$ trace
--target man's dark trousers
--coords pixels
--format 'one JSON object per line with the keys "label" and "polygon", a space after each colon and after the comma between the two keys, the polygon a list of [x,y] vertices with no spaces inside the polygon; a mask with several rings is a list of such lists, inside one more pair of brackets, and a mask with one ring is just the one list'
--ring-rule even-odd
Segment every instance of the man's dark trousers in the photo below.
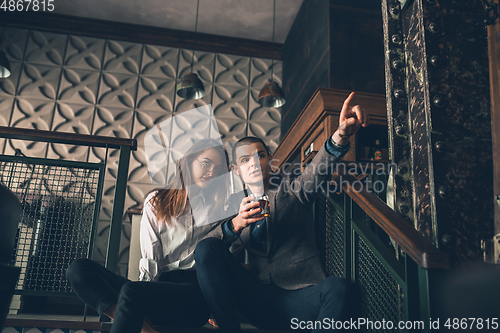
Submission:
{"label": "man's dark trousers", "polygon": [[203,293],[220,328],[221,332],[240,332],[240,325],[236,314],[236,310],[253,325],[260,329],[289,330],[307,321],[320,321],[329,322],[347,319],[350,315],[352,299],[352,287],[346,279],[339,277],[329,277],[317,285],[295,290],[284,290],[273,283],[265,284],[260,281],[249,271],[242,266],[228,250],[228,246],[218,239],[214,238],[208,238],[201,241],[197,246],[195,252],[198,280]]}

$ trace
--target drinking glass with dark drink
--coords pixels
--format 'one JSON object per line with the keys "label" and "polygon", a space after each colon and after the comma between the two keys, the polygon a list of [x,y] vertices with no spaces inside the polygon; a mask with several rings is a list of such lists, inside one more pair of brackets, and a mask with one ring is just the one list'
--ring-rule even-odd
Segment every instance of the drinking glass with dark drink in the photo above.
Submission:
{"label": "drinking glass with dark drink", "polygon": [[266,217],[270,216],[269,204],[269,200],[267,195],[253,194],[251,194],[252,200],[251,202],[258,201],[259,203],[259,208],[261,209],[261,213],[260,211],[259,215],[263,215]]}

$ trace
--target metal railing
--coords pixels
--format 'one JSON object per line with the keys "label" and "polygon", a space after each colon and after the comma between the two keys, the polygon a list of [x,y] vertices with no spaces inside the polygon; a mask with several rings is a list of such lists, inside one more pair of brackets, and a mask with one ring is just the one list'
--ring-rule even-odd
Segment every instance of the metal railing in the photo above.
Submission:
{"label": "metal railing", "polygon": [[[20,151],[16,151],[16,156],[0,155],[0,181],[19,197],[23,210],[12,255],[12,264],[21,268],[21,274],[15,294],[41,296],[45,295],[60,296],[71,294],[71,289],[65,277],[66,268],[76,258],[92,258],[97,221],[98,221],[106,167],[105,163],[93,163],[25,157]],[[134,140],[4,127],[0,127],[0,138],[76,145],[81,146],[106,148],[106,157],[109,149],[120,149],[120,155],[116,181],[105,266],[112,271],[116,271],[117,266],[130,154],[131,150],[137,150],[137,144]]]}
{"label": "metal railing", "polygon": [[[403,332],[410,331],[409,326],[424,331],[431,315],[430,310],[432,301],[429,296],[429,282],[435,271],[449,268],[449,259],[447,254],[440,251],[374,193],[365,188],[353,190],[352,186],[357,180],[353,175],[342,174],[342,192],[337,194],[320,195],[314,205],[314,210],[318,245],[323,255],[323,263],[328,275],[343,276],[354,282],[357,288],[359,304],[357,316],[371,322],[371,326],[365,326],[366,332]],[[394,324],[393,328],[376,326],[384,322]],[[400,329],[397,325],[404,322],[407,326]]]}

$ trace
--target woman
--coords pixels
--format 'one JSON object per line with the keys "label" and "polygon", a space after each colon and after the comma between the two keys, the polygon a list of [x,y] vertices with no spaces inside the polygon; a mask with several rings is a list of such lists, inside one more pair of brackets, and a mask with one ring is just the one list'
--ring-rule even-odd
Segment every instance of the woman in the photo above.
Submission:
{"label": "woman", "polygon": [[194,144],[179,161],[177,174],[167,188],[154,190],[146,198],[143,210],[140,233],[142,258],[140,262],[140,282],[133,282],[109,271],[100,265],[88,259],[78,259],[70,265],[67,271],[67,277],[75,293],[88,305],[96,310],[100,315],[104,314],[115,320],[110,332],[156,332],[148,323],[159,325],[199,327],[204,325],[209,317],[210,311],[199,288],[194,267],[194,250],[198,242],[217,226],[219,213],[224,212],[224,205],[227,198],[227,177],[222,176],[228,172],[227,154],[216,140],[208,139]]}

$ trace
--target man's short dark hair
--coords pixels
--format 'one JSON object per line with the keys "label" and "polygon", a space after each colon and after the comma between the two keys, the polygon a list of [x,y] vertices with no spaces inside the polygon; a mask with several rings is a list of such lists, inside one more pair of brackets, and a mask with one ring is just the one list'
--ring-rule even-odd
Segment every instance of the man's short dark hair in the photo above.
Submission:
{"label": "man's short dark hair", "polygon": [[264,148],[265,148],[268,155],[270,155],[270,151],[268,147],[264,142],[262,139],[256,137],[248,136],[237,141],[235,145],[233,146],[232,151],[232,163],[237,165],[236,160],[236,149],[241,146],[246,145],[248,145],[254,143],[261,143]]}

